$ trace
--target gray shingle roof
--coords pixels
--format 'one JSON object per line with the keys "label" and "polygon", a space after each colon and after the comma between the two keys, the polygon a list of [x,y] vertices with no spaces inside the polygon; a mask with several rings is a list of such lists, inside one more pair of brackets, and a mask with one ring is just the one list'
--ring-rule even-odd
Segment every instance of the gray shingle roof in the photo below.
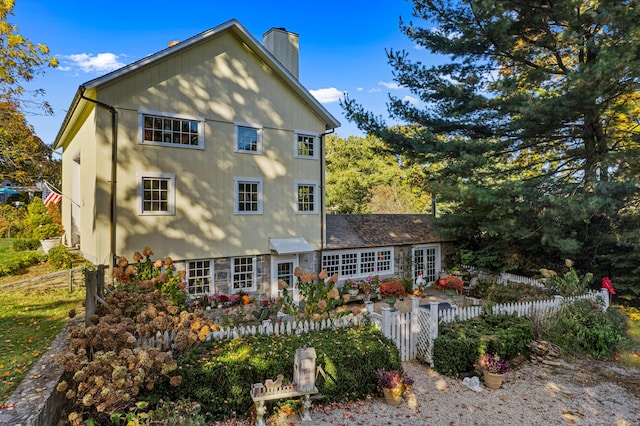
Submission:
{"label": "gray shingle roof", "polygon": [[364,247],[410,245],[448,241],[436,233],[433,215],[423,214],[377,214],[345,215],[326,215],[327,240],[325,249],[348,249]]}

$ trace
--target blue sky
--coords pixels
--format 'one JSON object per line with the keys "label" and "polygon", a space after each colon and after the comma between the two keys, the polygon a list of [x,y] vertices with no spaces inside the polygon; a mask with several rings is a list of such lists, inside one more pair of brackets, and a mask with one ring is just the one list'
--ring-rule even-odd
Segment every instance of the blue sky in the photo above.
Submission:
{"label": "blue sky", "polygon": [[30,114],[26,117],[44,143],[52,144],[78,85],[165,48],[169,41],[185,39],[234,18],[259,40],[271,27],[282,27],[299,34],[300,54],[300,81],[343,125],[335,131],[339,136],[362,135],[355,125],[347,121],[338,102],[339,97],[345,92],[376,114],[387,118],[386,105],[389,93],[415,101],[409,90],[393,83],[392,70],[386,59],[385,48],[406,49],[412,58],[428,62],[428,53],[415,47],[399,30],[399,16],[407,22],[412,19],[411,12],[412,3],[404,0],[384,0],[380,2],[353,0],[325,0],[320,2],[292,1],[220,1],[208,0],[157,1],[99,2],[68,0],[17,0],[13,15],[8,20],[18,27],[19,33],[34,42],[45,44],[60,63],[59,69],[47,69],[45,76],[39,76],[27,87],[43,89],[56,114],[48,117]]}

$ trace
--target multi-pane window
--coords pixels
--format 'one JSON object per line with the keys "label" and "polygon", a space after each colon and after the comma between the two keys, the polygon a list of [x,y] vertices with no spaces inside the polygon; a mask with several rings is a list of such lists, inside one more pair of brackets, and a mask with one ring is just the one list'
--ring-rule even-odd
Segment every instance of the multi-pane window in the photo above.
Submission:
{"label": "multi-pane window", "polygon": [[212,260],[197,260],[195,261],[186,261],[186,279],[188,286],[188,291],[190,295],[200,295],[212,293]]}
{"label": "multi-pane window", "polygon": [[145,173],[138,173],[139,214],[144,215],[171,215],[175,214],[175,174]]}
{"label": "multi-pane window", "polygon": [[240,214],[262,214],[262,179],[248,178],[235,178],[235,213]]}
{"label": "multi-pane window", "polygon": [[246,125],[236,125],[236,151],[247,153],[262,153],[262,129],[258,127]]}
{"label": "multi-pane window", "polygon": [[293,262],[279,262],[277,265],[277,275],[278,281],[282,280],[284,282],[290,287],[292,287],[294,283],[294,276],[293,274],[294,270],[293,266]]}
{"label": "multi-pane window", "polygon": [[316,143],[317,137],[314,135],[306,134],[302,134],[298,133],[296,136],[296,156],[306,158],[317,158],[317,150]]}
{"label": "multi-pane window", "polygon": [[313,182],[296,182],[297,198],[297,212],[302,213],[317,213],[317,184]]}
{"label": "multi-pane window", "polygon": [[379,248],[377,249],[366,249],[324,252],[322,256],[322,269],[325,269],[329,274],[338,273],[340,281],[350,278],[365,278],[374,274],[384,275],[393,274],[393,248]]}
{"label": "multi-pane window", "polygon": [[254,290],[256,278],[256,257],[237,257],[232,259],[232,288],[234,293],[241,291],[249,291]]}
{"label": "multi-pane window", "polygon": [[204,120],[196,118],[168,114],[156,112],[140,112],[141,143],[168,145],[181,147],[198,148],[203,148],[203,132]]}
{"label": "multi-pane window", "polygon": [[322,269],[326,269],[328,276],[332,276],[335,274],[339,275],[340,271],[340,254],[323,253],[322,260]]}

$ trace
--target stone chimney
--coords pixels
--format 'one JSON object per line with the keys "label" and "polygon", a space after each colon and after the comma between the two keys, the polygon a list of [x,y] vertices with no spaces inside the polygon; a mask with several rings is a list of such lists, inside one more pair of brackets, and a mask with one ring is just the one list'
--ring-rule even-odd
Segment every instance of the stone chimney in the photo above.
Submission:
{"label": "stone chimney", "polygon": [[298,34],[289,32],[284,28],[272,28],[263,35],[263,44],[296,79],[299,79],[299,38]]}

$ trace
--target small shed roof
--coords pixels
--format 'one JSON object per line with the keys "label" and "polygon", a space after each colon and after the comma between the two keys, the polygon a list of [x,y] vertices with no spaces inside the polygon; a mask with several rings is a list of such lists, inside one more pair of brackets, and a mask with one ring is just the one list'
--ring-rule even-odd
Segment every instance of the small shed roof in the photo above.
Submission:
{"label": "small shed roof", "polygon": [[437,234],[433,216],[425,214],[370,214],[348,215],[326,215],[327,240],[325,248],[331,250],[404,245],[413,245],[449,241]]}

